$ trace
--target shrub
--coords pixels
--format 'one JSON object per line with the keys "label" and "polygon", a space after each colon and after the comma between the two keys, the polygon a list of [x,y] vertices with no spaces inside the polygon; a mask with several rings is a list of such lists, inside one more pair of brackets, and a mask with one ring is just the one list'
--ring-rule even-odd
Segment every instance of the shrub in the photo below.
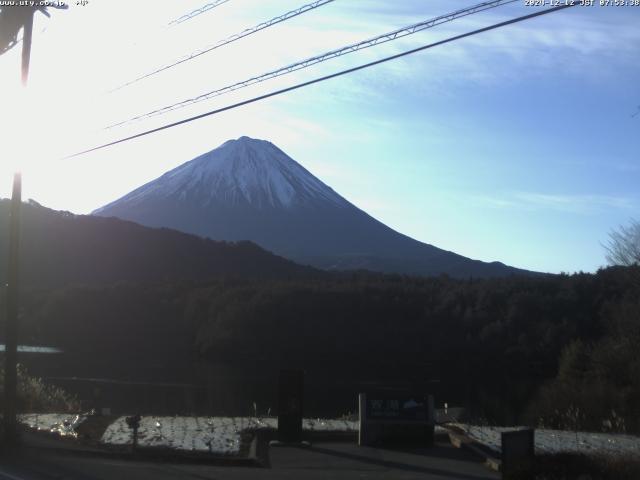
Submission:
{"label": "shrub", "polygon": [[[80,403],[75,397],[70,395],[62,389],[53,385],[47,384],[40,378],[29,376],[27,370],[22,365],[18,365],[17,408],[19,412],[31,412],[35,413],[54,412],[59,413],[76,412],[80,410]],[[0,399],[4,399],[4,367],[3,364],[0,368]]]}

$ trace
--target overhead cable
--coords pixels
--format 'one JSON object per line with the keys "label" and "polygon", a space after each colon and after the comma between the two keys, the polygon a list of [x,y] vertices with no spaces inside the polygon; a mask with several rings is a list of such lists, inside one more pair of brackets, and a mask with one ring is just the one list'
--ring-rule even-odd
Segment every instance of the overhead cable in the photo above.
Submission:
{"label": "overhead cable", "polygon": [[191,12],[169,22],[168,25],[171,26],[179,24],[191,19],[208,11],[216,7],[228,2],[230,0],[215,0],[215,1],[208,3],[200,8],[196,9]]}
{"label": "overhead cable", "polygon": [[505,21],[429,44],[358,66],[354,67],[288,87],[219,108],[194,116],[158,127],[116,140],[69,155],[62,159],[67,159],[76,157],[158,132],[223,112],[237,108],[292,91],[361,70],[422,51],[475,35],[555,12],[578,5],[573,3],[550,8],[530,14]]}
{"label": "overhead cable", "polygon": [[426,29],[470,15],[507,4],[513,3],[521,0],[494,0],[480,3],[474,6],[459,10],[380,35],[369,39],[318,55],[236,83],[212,90],[203,94],[154,110],[108,126],[105,128],[112,128],[132,122],[162,114],[207,100],[243,88],[312,66],[321,62],[404,37]]}
{"label": "overhead cable", "polygon": [[265,29],[332,2],[335,0],[317,0],[313,2],[302,6],[266,21],[259,24],[253,27],[246,29],[239,33],[232,35],[213,44],[208,45],[179,58],[165,65],[155,69],[115,88],[110,92],[113,92],[138,82],[142,80],[164,71],[231,43],[251,35]]}

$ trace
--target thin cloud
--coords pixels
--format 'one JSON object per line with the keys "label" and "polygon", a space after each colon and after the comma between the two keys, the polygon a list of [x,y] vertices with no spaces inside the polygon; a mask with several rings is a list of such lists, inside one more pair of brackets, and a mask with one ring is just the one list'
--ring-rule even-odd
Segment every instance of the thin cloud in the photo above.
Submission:
{"label": "thin cloud", "polygon": [[475,202],[493,208],[504,208],[528,211],[552,211],[584,215],[590,215],[612,210],[637,210],[639,203],[638,198],[628,196],[581,194],[559,194],[528,192],[516,192],[500,196],[491,196],[481,195],[472,197]]}
{"label": "thin cloud", "polygon": [[[637,20],[622,16],[615,22],[610,18],[604,18],[594,15],[595,11],[589,8],[570,10],[466,39],[428,51],[410,58],[390,63],[375,69],[380,79],[388,82],[389,76],[409,80],[419,78],[422,87],[461,79],[489,83],[511,78],[518,79],[552,70],[580,76],[582,80],[602,79],[612,74],[612,69],[602,69],[603,61],[615,64],[633,62],[637,53],[636,47],[640,42],[640,32],[636,27]],[[522,10],[505,8],[465,18],[357,54],[357,60],[363,61],[393,53],[496,23],[523,14]]]}

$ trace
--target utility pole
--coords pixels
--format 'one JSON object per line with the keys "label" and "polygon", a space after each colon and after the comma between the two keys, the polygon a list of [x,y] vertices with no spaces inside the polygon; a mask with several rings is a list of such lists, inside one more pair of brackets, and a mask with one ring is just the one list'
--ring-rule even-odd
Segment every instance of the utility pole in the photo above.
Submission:
{"label": "utility pole", "polygon": [[23,38],[22,61],[22,68],[21,72],[22,76],[22,83],[25,88],[27,86],[28,80],[30,60],[33,29],[33,22],[35,10],[30,9],[26,15],[24,22]]}
{"label": "utility pole", "polygon": [[4,433],[6,445],[11,446],[17,444],[17,422],[16,418],[17,408],[17,337],[19,304],[18,299],[19,259],[21,192],[21,173],[15,173],[14,177],[11,204],[9,253],[8,268],[7,298],[6,305],[5,343],[4,412]]}
{"label": "utility pole", "polygon": [[[22,180],[20,172],[14,173],[10,215],[10,230],[6,305],[5,332],[4,401],[3,421],[4,425],[4,438],[6,446],[14,446],[18,444],[17,418],[17,362],[18,330],[19,296],[19,270],[20,224]],[[33,28],[33,19],[36,9],[24,8],[23,29],[22,66],[21,72],[22,84],[26,89],[28,80]]]}
{"label": "utility pole", "polygon": [[[3,416],[4,438],[6,445],[13,446],[18,445],[17,418],[17,361],[19,294],[19,268],[20,226],[22,187],[21,172],[15,172],[13,179],[13,186],[11,204],[10,233],[8,267],[8,275],[6,287],[5,348],[4,396],[4,409]],[[67,9],[68,5],[61,2],[57,5],[52,2],[23,2],[33,4],[28,6],[4,6],[0,8],[0,27],[2,28],[0,38],[0,54],[4,53],[18,43],[18,31],[23,30],[22,60],[21,73],[22,85],[26,88],[28,82],[33,32],[34,15],[38,11],[50,18],[47,8]]]}

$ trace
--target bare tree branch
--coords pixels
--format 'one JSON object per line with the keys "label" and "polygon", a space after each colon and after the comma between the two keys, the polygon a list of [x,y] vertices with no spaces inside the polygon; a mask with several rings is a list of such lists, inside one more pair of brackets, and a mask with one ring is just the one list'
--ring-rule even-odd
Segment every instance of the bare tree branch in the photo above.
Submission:
{"label": "bare tree branch", "polygon": [[640,222],[636,220],[632,219],[628,226],[620,226],[617,230],[613,230],[609,235],[609,241],[604,247],[606,251],[606,259],[610,265],[618,265],[625,266],[640,265]]}

